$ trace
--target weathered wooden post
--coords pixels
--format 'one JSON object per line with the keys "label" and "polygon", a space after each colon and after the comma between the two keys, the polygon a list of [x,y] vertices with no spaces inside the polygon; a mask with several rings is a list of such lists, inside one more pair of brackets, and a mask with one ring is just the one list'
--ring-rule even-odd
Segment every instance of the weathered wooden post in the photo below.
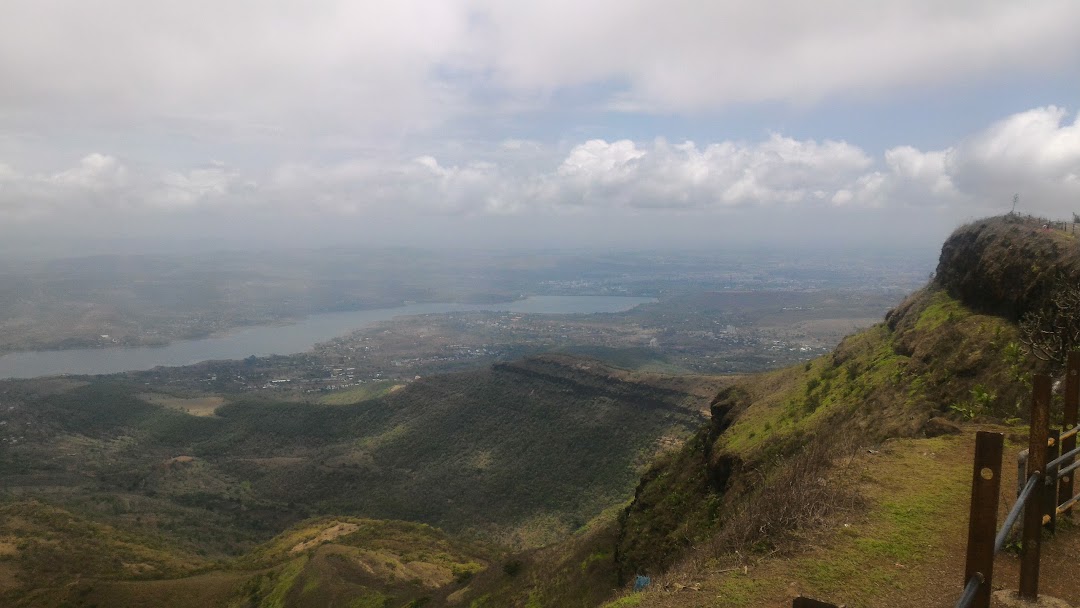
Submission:
{"label": "weathered wooden post", "polygon": [[[1045,492],[1036,491],[1032,493],[1024,512],[1019,592],[1020,599],[1031,601],[1037,600],[1038,594],[1039,563],[1043,525],[1043,509],[1042,505]],[[1049,425],[1049,409],[1051,393],[1051,379],[1044,375],[1035,375],[1030,419],[1029,450],[1026,473],[1029,479],[1032,475],[1043,475],[1045,471]]]}
{"label": "weathered wooden post", "polygon": [[[1073,351],[1068,353],[1065,381],[1063,427],[1063,431],[1069,431],[1078,424],[1078,410],[1080,410],[1080,352]],[[1074,481],[1074,472],[1070,472],[1059,480],[1057,504],[1062,504],[1073,498],[1075,490]],[[1066,453],[1074,449],[1077,441],[1076,434],[1072,434],[1062,440],[1061,452]],[[1063,468],[1074,462],[1075,458],[1070,458],[1061,464]],[[1072,512],[1071,506],[1064,511],[1070,516]]]}
{"label": "weathered wooden post", "polygon": [[970,605],[975,608],[989,608],[991,595],[999,497],[1004,435],[1000,433],[981,431],[977,433],[974,459],[966,561],[963,585],[967,585],[973,576],[981,576],[982,580]]}

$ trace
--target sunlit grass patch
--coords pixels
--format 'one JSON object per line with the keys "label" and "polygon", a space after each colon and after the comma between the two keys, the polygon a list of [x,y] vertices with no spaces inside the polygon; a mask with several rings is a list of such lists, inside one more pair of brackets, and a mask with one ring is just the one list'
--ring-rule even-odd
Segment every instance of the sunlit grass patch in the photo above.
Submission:
{"label": "sunlit grass patch", "polygon": [[139,397],[152,404],[186,413],[190,415],[203,417],[215,415],[216,409],[226,403],[225,398],[220,396],[212,396],[193,398],[183,398],[160,394],[144,394]]}
{"label": "sunlit grass patch", "polygon": [[393,380],[369,382],[326,394],[319,397],[318,402],[327,405],[347,405],[377,398],[401,389],[405,385]]}

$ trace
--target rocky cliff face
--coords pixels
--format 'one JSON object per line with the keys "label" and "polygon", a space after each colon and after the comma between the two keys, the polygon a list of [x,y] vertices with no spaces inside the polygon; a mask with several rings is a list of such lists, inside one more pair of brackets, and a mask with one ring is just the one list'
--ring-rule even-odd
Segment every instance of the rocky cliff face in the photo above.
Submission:
{"label": "rocky cliff face", "polygon": [[981,312],[1003,316],[1015,322],[1027,312],[1038,308],[1059,281],[1077,282],[1080,277],[1080,253],[1074,233],[1047,228],[1038,220],[1016,216],[1002,216],[978,221],[959,228],[943,244],[934,282],[971,309]]}

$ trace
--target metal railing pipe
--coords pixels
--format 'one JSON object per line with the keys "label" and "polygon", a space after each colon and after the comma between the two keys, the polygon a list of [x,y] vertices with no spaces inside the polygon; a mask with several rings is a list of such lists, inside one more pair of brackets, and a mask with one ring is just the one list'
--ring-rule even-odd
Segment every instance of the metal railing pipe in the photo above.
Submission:
{"label": "metal railing pipe", "polygon": [[978,590],[984,579],[982,573],[976,572],[969,580],[962,595],[956,605],[956,608],[968,608],[975,597]]}
{"label": "metal railing pipe", "polygon": [[1018,457],[1017,466],[1017,488],[1016,493],[1019,498],[1024,488],[1025,480],[1028,478],[1026,468],[1027,454],[1027,450],[1023,450]]}
{"label": "metal railing pipe", "polygon": [[1058,477],[1065,475],[1080,467],[1080,461],[1078,461],[1073,463],[1068,466],[1063,468],[1058,471]]}
{"label": "metal railing pipe", "polygon": [[1041,472],[1036,471],[1028,480],[1016,502],[1004,522],[995,539],[995,553],[1001,551],[1012,528],[1023,511],[1025,505],[1037,486],[1041,476]]}
{"label": "metal railing pipe", "polygon": [[1080,446],[1059,456],[1047,464],[1046,468],[1048,471],[1054,467],[1064,463],[1066,461],[1075,456],[1080,455]]}

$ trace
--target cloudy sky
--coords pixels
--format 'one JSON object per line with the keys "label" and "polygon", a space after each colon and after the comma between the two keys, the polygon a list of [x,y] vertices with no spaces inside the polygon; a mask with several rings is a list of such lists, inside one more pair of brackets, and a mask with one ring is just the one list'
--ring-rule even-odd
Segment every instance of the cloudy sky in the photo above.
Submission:
{"label": "cloudy sky", "polygon": [[3,0],[0,11],[0,236],[9,247],[70,248],[120,242],[135,247],[179,243],[193,247],[344,244],[371,245],[692,247],[761,244],[882,244],[931,246],[962,221],[1009,210],[1015,192],[1022,211],[1068,217],[1080,208],[1080,3],[1073,0],[896,0],[856,1],[548,0],[537,2],[482,0],[213,0]]}

